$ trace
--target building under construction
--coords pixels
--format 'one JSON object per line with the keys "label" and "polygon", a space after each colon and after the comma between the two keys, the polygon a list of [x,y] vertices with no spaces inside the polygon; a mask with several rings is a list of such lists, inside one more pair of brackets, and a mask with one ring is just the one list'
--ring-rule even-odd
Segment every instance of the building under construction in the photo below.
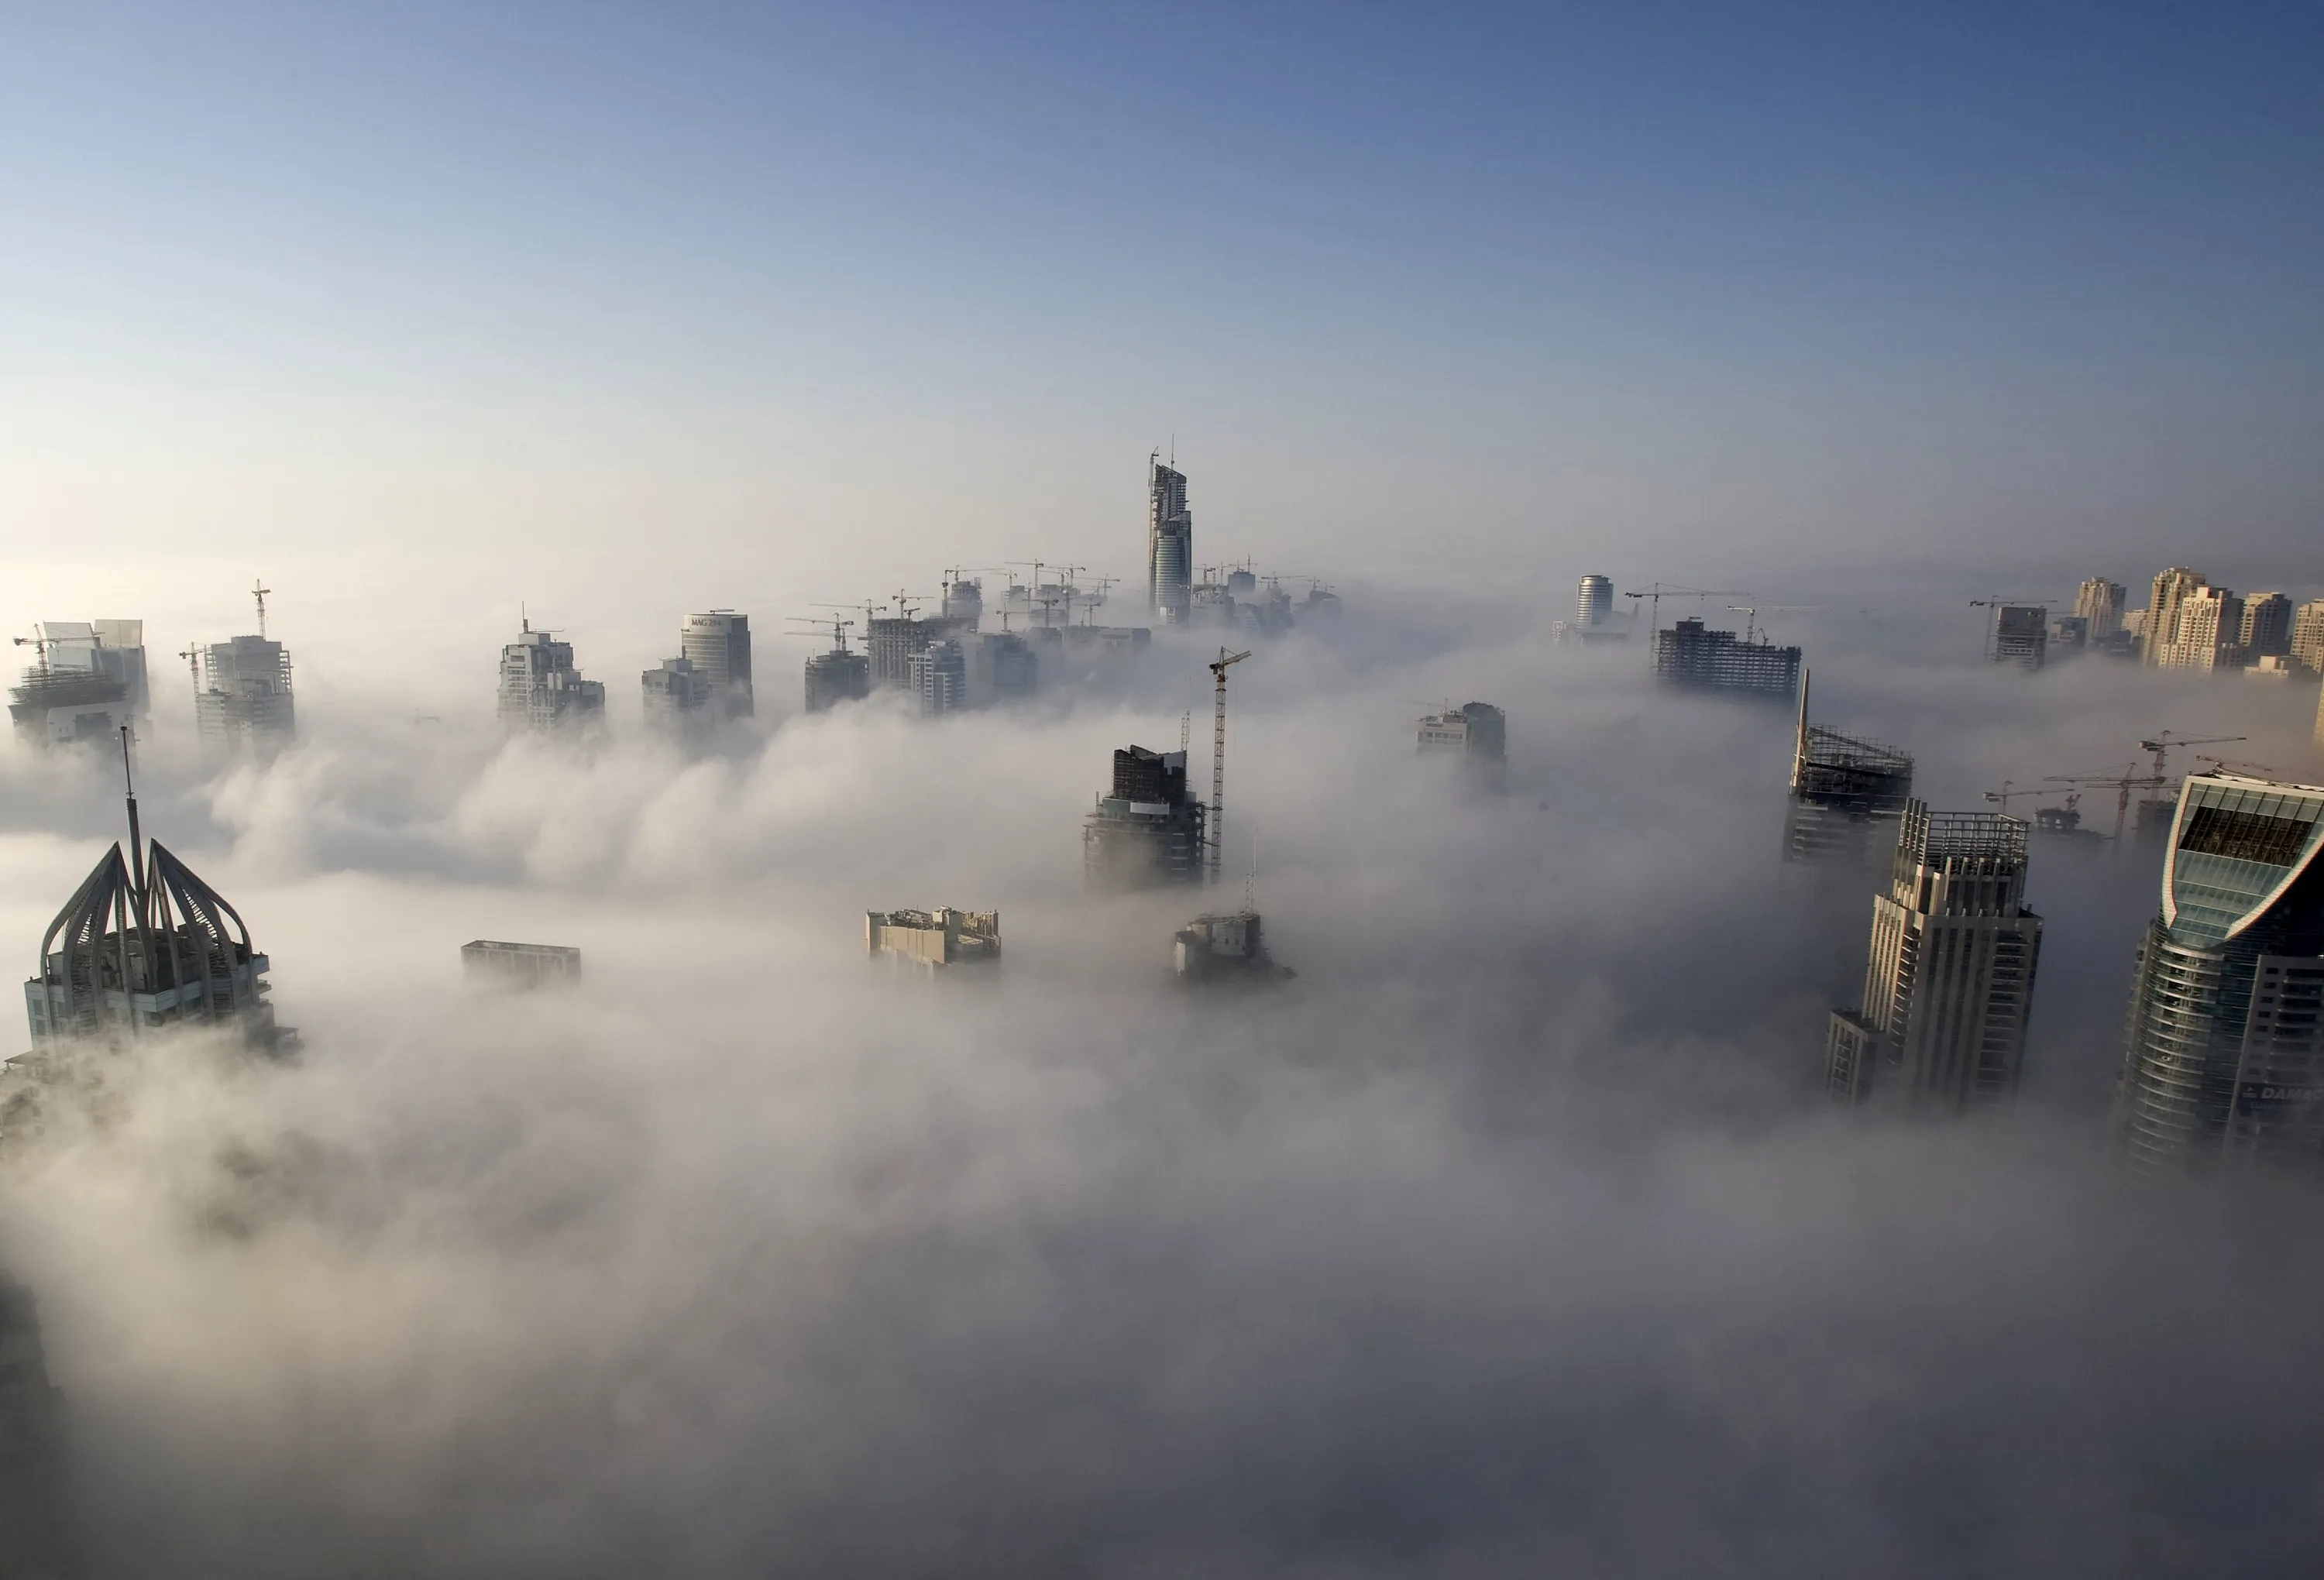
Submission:
{"label": "building under construction", "polygon": [[133,1038],[142,1033],[189,1023],[234,1026],[247,1044],[269,1052],[286,1051],[290,1033],[277,1026],[267,994],[268,957],[255,951],[247,929],[235,909],[161,843],[143,841],[134,794],[128,797],[129,854],[114,843],[44,932],[36,975],[24,985],[33,1052],[49,1055],[77,1041]]}
{"label": "building under construction", "polygon": [[1847,871],[1886,863],[1894,850],[1897,822],[1911,798],[1914,762],[1906,752],[1810,722],[1808,712],[1809,682],[1803,675],[1784,846],[1784,859]]}
{"label": "building under construction", "polygon": [[81,741],[112,742],[124,724],[134,728],[148,712],[148,687],[141,620],[109,620],[92,621],[48,621],[37,626],[33,637],[18,640],[35,648],[37,658],[10,692],[10,714],[16,735],[25,744],[42,747]]}
{"label": "building under construction", "polygon": [[198,648],[195,662],[197,733],[208,744],[236,750],[267,751],[285,746],[296,738],[295,703],[290,661],[283,644],[258,635],[247,635]]}
{"label": "building under construction", "polygon": [[1113,752],[1111,794],[1102,795],[1084,825],[1084,877],[1091,888],[1116,892],[1202,882],[1204,873],[1205,804],[1189,793],[1185,751],[1161,753],[1133,746]]}
{"label": "building under construction", "polygon": [[866,952],[873,960],[932,974],[956,966],[997,965],[1001,951],[998,912],[975,913],[941,907],[935,911],[904,910],[866,913]]}
{"label": "building under construction", "polygon": [[913,658],[933,646],[948,641],[967,641],[974,637],[976,621],[964,618],[921,617],[907,613],[899,616],[870,618],[866,629],[870,684],[876,687],[913,685]]}
{"label": "building under construction", "polygon": [[1729,692],[1762,696],[1791,698],[1797,692],[1802,659],[1799,647],[1776,647],[1765,638],[1739,638],[1735,631],[1709,630],[1702,619],[1689,617],[1655,633],[1655,675],[1661,684],[1676,689]]}
{"label": "building under construction", "polygon": [[2004,604],[1996,608],[1991,658],[1997,664],[2014,664],[2029,670],[2038,670],[2045,666],[2048,636],[2048,608],[2039,604]]}
{"label": "building under construction", "polygon": [[1286,979],[1296,973],[1275,963],[1265,946],[1260,915],[1254,910],[1247,908],[1232,914],[1203,914],[1177,932],[1174,938],[1174,972],[1180,984],[1193,986],[1270,983]]}
{"label": "building under construction", "polygon": [[850,651],[843,635],[836,637],[833,649],[809,657],[805,665],[805,710],[810,713],[828,711],[842,702],[861,700],[870,695],[870,660],[865,655]]}

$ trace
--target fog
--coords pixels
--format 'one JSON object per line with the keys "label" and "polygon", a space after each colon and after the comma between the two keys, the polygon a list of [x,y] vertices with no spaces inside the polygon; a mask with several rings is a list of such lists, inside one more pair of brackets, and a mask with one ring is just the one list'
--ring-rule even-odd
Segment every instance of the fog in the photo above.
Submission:
{"label": "fog", "polygon": [[[890,699],[798,717],[794,653],[761,629],[757,727],[696,758],[650,740],[622,709],[645,653],[579,653],[615,699],[613,739],[596,750],[501,739],[489,720],[492,651],[386,639],[427,620],[405,591],[300,694],[300,744],[265,765],[205,758],[152,629],[157,723],[138,763],[143,822],[236,905],[305,1050],[267,1065],[197,1035],[147,1038],[5,1157],[0,1258],[38,1294],[89,1568],[99,1575],[1881,1575],[2294,1573],[2324,1557],[2322,1234],[2310,1194],[2131,1189],[2103,1149],[2133,940],[2154,905],[2158,855],[2034,846],[2030,903],[2048,919],[2023,1097],[2010,1112],[1937,1125],[1830,1111],[1815,1092],[1826,1011],[1858,1001],[1872,880],[1804,887],[1779,872],[1789,712],[1655,692],[1642,643],[1553,646],[1561,598],[1371,587],[1234,669],[1224,885],[1210,895],[1084,896],[1078,828],[1119,745],[1172,748],[1190,710],[1195,779],[1207,780],[1208,648],[1163,635],[1134,675],[929,723]],[[1979,663],[1975,612],[1947,586],[1871,611],[1838,586],[1772,620],[1809,652],[1817,720],[1906,747],[1932,804],[1975,810],[2004,782],[2128,766],[2153,730],[2250,737],[2233,752],[2307,776],[2310,689],[2163,675],[2092,657],[2030,675]],[[0,931],[22,956],[120,827],[117,761],[15,749],[0,757]],[[1007,955],[992,981],[917,983],[866,966],[862,911],[945,905],[1000,911]],[[1169,980],[1171,929],[1250,884],[1290,981],[1269,992],[1189,995]],[[1413,752],[1414,716],[1473,696],[1508,710],[1511,765],[1500,795]],[[587,977],[576,991],[495,997],[460,981],[458,945],[478,936],[579,945]]]}

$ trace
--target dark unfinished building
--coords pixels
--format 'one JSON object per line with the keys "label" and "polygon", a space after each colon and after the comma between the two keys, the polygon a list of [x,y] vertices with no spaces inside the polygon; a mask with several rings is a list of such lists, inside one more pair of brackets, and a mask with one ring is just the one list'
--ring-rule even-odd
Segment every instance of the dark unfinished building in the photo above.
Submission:
{"label": "dark unfinished building", "polygon": [[1185,751],[1161,753],[1133,746],[1113,752],[1111,794],[1100,795],[1084,830],[1085,881],[1093,888],[1120,891],[1202,881],[1204,874],[1205,806],[1188,793]]}
{"label": "dark unfinished building", "polygon": [[1689,618],[1655,633],[1656,678],[1664,685],[1683,689],[1736,692],[1762,696],[1791,697],[1797,691],[1803,653],[1798,647],[1776,647],[1766,639],[1741,639],[1732,630],[1710,630],[1700,618]]}
{"label": "dark unfinished building", "polygon": [[1906,752],[1810,722],[1808,715],[1809,677],[1803,675],[1784,851],[1786,861],[1855,870],[1886,859],[1894,851],[1896,823],[1911,797],[1914,761]]}

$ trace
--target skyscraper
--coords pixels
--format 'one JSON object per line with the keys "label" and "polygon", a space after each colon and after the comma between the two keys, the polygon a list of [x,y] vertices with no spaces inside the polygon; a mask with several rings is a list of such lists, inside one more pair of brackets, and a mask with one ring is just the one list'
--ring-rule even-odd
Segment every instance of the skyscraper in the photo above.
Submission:
{"label": "skyscraper", "polygon": [[1417,747],[1423,752],[1456,753],[1471,763],[1498,767],[1506,761],[1506,718],[1502,710],[1491,704],[1473,701],[1438,714],[1425,716],[1418,722]]}
{"label": "skyscraper", "polygon": [[2088,640],[2099,642],[2121,630],[2125,603],[2125,589],[2121,583],[2101,578],[2090,578],[2080,583],[2074,613],[2085,620]]}
{"label": "skyscraper", "polygon": [[642,714],[649,728],[677,739],[695,739],[704,735],[715,719],[715,692],[711,678],[683,656],[665,660],[659,666],[641,672]]}
{"label": "skyscraper", "polygon": [[1826,1044],[1826,1088],[1837,1099],[1858,1104],[1877,1095],[1911,1107],[1950,1112],[2014,1097],[2021,1079],[2027,1021],[2038,960],[2043,920],[2024,906],[2027,824],[2021,819],[1988,813],[1934,813],[1916,800],[1905,807],[1887,894],[1876,896],[1862,1009],[1832,1013]]}
{"label": "skyscraper", "polygon": [[2289,652],[2301,665],[2311,672],[2324,670],[2324,598],[2301,604],[2294,614]]}
{"label": "skyscraper", "polygon": [[922,717],[939,717],[962,711],[967,706],[968,685],[966,657],[959,641],[947,639],[919,649],[909,659],[908,685],[917,698]]}
{"label": "skyscraper", "polygon": [[2144,1171],[2204,1170],[2229,1162],[2295,1157],[2311,1170],[2324,1162],[2324,1034],[2316,1003],[2324,965],[2324,788],[2214,773],[2192,776],[2182,785],[2163,875],[2160,907],[2136,951],[2124,1071],[2116,1091],[2114,1141],[2123,1159]]}
{"label": "skyscraper", "polygon": [[751,638],[748,617],[725,609],[687,615],[681,632],[680,654],[706,682],[713,714],[721,719],[749,717],[754,713]]}
{"label": "skyscraper", "polygon": [[2205,672],[2240,666],[2241,650],[2238,645],[2242,624],[2242,600],[2228,590],[2204,586],[2188,589],[2178,602],[2174,633],[2163,648],[2157,661],[2162,666]]}
{"label": "skyscraper", "polygon": [[265,752],[288,745],[296,736],[295,702],[289,656],[282,644],[257,635],[245,635],[200,648],[197,677],[197,728],[204,742],[231,749]]}
{"label": "skyscraper", "polygon": [[275,1051],[290,1034],[276,1025],[264,978],[269,957],[254,951],[248,930],[234,908],[157,841],[143,841],[134,794],[128,797],[129,858],[115,841],[50,925],[41,942],[38,974],[24,984],[33,1051],[52,1052],[69,1041],[134,1036],[147,1030],[193,1021],[233,1025],[252,1046]]}
{"label": "skyscraper", "polygon": [[1158,451],[1149,457],[1149,521],[1148,563],[1149,577],[1149,605],[1156,619],[1167,624],[1185,624],[1189,615],[1193,576],[1192,519],[1187,505],[1186,475],[1160,462]]}
{"label": "skyscraper", "polygon": [[2246,660],[2290,654],[2294,609],[2288,596],[2280,592],[2271,591],[2249,594],[2244,599],[2238,641]]}
{"label": "skyscraper", "polygon": [[1576,623],[1585,631],[1606,624],[1611,618],[1614,585],[1609,577],[1592,574],[1582,578],[1577,593],[1576,609]]}
{"label": "skyscraper", "polygon": [[555,640],[551,632],[532,630],[527,620],[519,640],[503,648],[496,708],[503,730],[509,732],[589,732],[604,728],[604,684],[583,679],[575,665],[572,645]]}
{"label": "skyscraper", "polygon": [[1205,806],[1188,792],[1185,751],[1161,753],[1133,746],[1113,752],[1111,794],[1101,795],[1084,824],[1084,877],[1091,887],[1127,891],[1176,883],[1200,884],[1204,873]]}
{"label": "skyscraper", "polygon": [[1767,640],[1738,640],[1736,632],[1707,629],[1703,620],[1690,617],[1655,632],[1655,675],[1664,685],[1683,689],[1734,691],[1789,699],[1796,694],[1802,657],[1799,647],[1776,648]]}
{"label": "skyscraper", "polygon": [[2150,666],[2171,666],[2177,661],[2171,657],[2178,638],[2180,606],[2188,594],[2209,584],[2206,575],[2184,567],[2170,567],[2154,578],[2144,628],[2144,661]]}

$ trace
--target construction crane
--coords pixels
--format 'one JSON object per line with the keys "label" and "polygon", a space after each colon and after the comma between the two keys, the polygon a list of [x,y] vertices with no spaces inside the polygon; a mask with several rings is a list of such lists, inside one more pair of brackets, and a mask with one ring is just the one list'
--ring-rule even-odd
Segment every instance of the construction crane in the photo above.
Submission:
{"label": "construction crane", "polygon": [[1121,578],[1102,575],[1092,578],[1097,585],[1097,592],[1094,598],[1084,597],[1085,624],[1093,625],[1095,607],[1107,602],[1111,587],[1120,583]]}
{"label": "construction crane", "polygon": [[[1650,605],[1649,635],[1659,629],[1659,601],[1662,596],[1694,596],[1701,600],[1712,596],[1753,597],[1749,592],[1742,590],[1701,590],[1658,583],[1652,583],[1648,591],[1629,592],[1623,595],[1635,601],[1645,599]],[[1654,645],[1651,639],[1647,645],[1650,663]]]}
{"label": "construction crane", "polygon": [[1816,609],[1822,606],[1775,605],[1729,605],[1729,611],[1747,613],[1747,628],[1743,641],[1748,645],[1753,640],[1755,633],[1753,622],[1759,612],[1801,611]]}
{"label": "construction crane", "polygon": [[254,579],[254,594],[256,604],[258,635],[263,640],[265,636],[265,600],[272,591],[263,585],[263,579]]}
{"label": "construction crane", "polygon": [[2004,779],[2000,792],[1984,792],[1984,799],[1990,803],[1998,803],[2005,815],[2008,814],[2009,804],[2012,799],[2041,795],[2047,793],[2034,787],[2014,788],[2014,781]]}
{"label": "construction crane", "polygon": [[1208,816],[1209,881],[1214,886],[1220,879],[1223,833],[1223,763],[1226,742],[1227,673],[1230,666],[1252,656],[1250,649],[1230,656],[1224,647],[1220,648],[1218,659],[1208,666],[1215,679],[1213,796]]}
{"label": "construction crane", "polygon": [[189,662],[191,683],[198,703],[202,690],[200,677],[200,653],[198,644],[180,652],[178,656]]}
{"label": "construction crane", "polygon": [[[806,637],[817,634],[826,627],[831,630],[835,652],[844,653],[849,651],[844,630],[856,625],[853,620],[844,620],[835,615],[831,617],[786,617],[787,622],[812,626],[814,630],[787,631],[786,637]],[[853,609],[855,605],[828,606]]]}
{"label": "construction crane", "polygon": [[33,636],[12,638],[12,643],[18,647],[29,645],[35,648],[39,667],[43,675],[48,674],[50,640],[40,633],[40,629],[36,625]]}
{"label": "construction crane", "polygon": [[2135,788],[2154,788],[2169,782],[2160,775],[2139,776],[2133,764],[2117,774],[2102,771],[2080,774],[2046,776],[2044,782],[2095,788],[2112,787],[2117,790],[2117,812],[2113,835],[2118,849],[2125,831],[2132,791]]}
{"label": "construction crane", "polygon": [[2153,772],[2159,780],[2165,776],[2167,753],[2172,749],[2181,747],[2237,742],[2248,739],[2246,736],[2190,739],[2175,737],[2172,731],[2165,730],[2153,738],[2141,740],[2141,749],[2153,753]]}
{"label": "construction crane", "polygon": [[2277,771],[2273,766],[2199,753],[2197,761],[2211,764],[2216,770],[2262,778],[2269,778]]}

